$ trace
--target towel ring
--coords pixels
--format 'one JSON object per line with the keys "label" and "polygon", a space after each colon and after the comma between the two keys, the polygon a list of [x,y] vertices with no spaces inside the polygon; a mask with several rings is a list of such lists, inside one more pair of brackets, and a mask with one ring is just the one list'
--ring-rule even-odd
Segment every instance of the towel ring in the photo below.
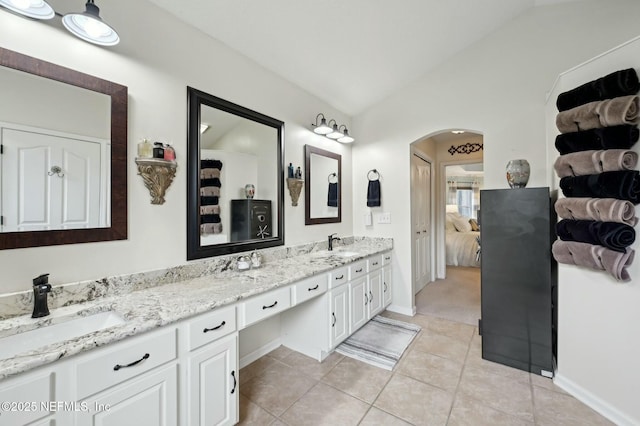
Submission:
{"label": "towel ring", "polygon": [[[378,180],[380,179],[380,175],[378,171],[376,169],[372,169],[367,173],[367,177],[369,181],[373,181]],[[373,173],[375,174],[375,178],[373,179],[369,176]]]}
{"label": "towel ring", "polygon": [[[328,182],[331,183],[338,183],[338,177],[336,173],[335,172],[328,175]],[[331,179],[333,177],[335,177],[335,182],[332,182]]]}

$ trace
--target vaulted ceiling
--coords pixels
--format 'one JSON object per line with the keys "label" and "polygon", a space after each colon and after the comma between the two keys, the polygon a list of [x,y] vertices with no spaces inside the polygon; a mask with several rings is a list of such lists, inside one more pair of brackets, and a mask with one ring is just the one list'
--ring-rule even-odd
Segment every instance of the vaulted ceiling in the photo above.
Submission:
{"label": "vaulted ceiling", "polygon": [[179,18],[327,102],[336,108],[350,115],[356,115],[418,78],[456,53],[464,49],[530,8],[574,0],[378,0],[180,0],[149,0]]}

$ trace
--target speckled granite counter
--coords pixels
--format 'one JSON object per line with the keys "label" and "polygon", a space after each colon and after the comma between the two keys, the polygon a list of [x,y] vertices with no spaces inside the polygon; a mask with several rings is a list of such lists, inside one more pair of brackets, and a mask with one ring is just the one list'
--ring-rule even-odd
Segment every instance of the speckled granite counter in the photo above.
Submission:
{"label": "speckled granite counter", "polygon": [[[237,256],[229,256],[214,260],[217,266],[213,267],[202,262],[171,269],[108,279],[75,286],[71,296],[66,295],[65,306],[52,307],[50,316],[34,320],[28,315],[15,316],[0,320],[0,338],[51,324],[106,311],[113,311],[126,319],[126,323],[69,340],[59,342],[6,359],[0,359],[0,380],[67,357],[200,314],[276,288],[288,285],[306,277],[325,272],[375,254],[386,252],[393,248],[392,239],[360,238],[338,248],[359,253],[355,256],[341,257],[326,251],[326,243],[310,244],[296,248],[279,248],[270,252],[264,251],[265,262],[260,268],[239,272],[232,269],[232,261]],[[17,304],[29,306],[28,292],[5,298],[0,307],[8,307],[11,301]],[[96,296],[96,286],[101,282],[107,290]],[[68,291],[63,289],[57,289],[59,295]],[[195,277],[199,272],[211,272]]]}

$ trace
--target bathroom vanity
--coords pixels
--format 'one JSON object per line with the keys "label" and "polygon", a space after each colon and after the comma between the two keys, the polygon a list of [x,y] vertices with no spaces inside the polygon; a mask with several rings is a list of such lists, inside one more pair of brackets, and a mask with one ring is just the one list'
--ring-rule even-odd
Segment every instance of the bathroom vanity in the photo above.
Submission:
{"label": "bathroom vanity", "polygon": [[[60,341],[0,360],[0,400],[3,404],[0,414],[0,424],[23,425],[62,425],[129,424],[134,417],[137,425],[229,425],[238,422],[238,338],[240,330],[276,315],[281,315],[281,342],[286,346],[321,361],[342,341],[391,303],[392,241],[380,239],[375,242],[357,242],[332,252],[323,250],[270,261],[261,268],[242,272],[226,272],[133,291],[52,310],[52,316],[40,328],[68,320],[92,322],[98,316],[118,315],[124,320],[95,332]],[[0,344],[8,329],[23,330],[36,320],[19,317],[0,321]]]}

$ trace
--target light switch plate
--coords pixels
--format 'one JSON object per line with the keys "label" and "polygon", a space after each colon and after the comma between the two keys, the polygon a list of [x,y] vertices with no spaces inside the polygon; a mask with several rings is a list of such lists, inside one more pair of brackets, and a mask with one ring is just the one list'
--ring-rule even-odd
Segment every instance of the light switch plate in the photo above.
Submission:
{"label": "light switch plate", "polygon": [[390,224],[391,222],[391,217],[390,213],[380,213],[378,216],[378,223],[381,224]]}

